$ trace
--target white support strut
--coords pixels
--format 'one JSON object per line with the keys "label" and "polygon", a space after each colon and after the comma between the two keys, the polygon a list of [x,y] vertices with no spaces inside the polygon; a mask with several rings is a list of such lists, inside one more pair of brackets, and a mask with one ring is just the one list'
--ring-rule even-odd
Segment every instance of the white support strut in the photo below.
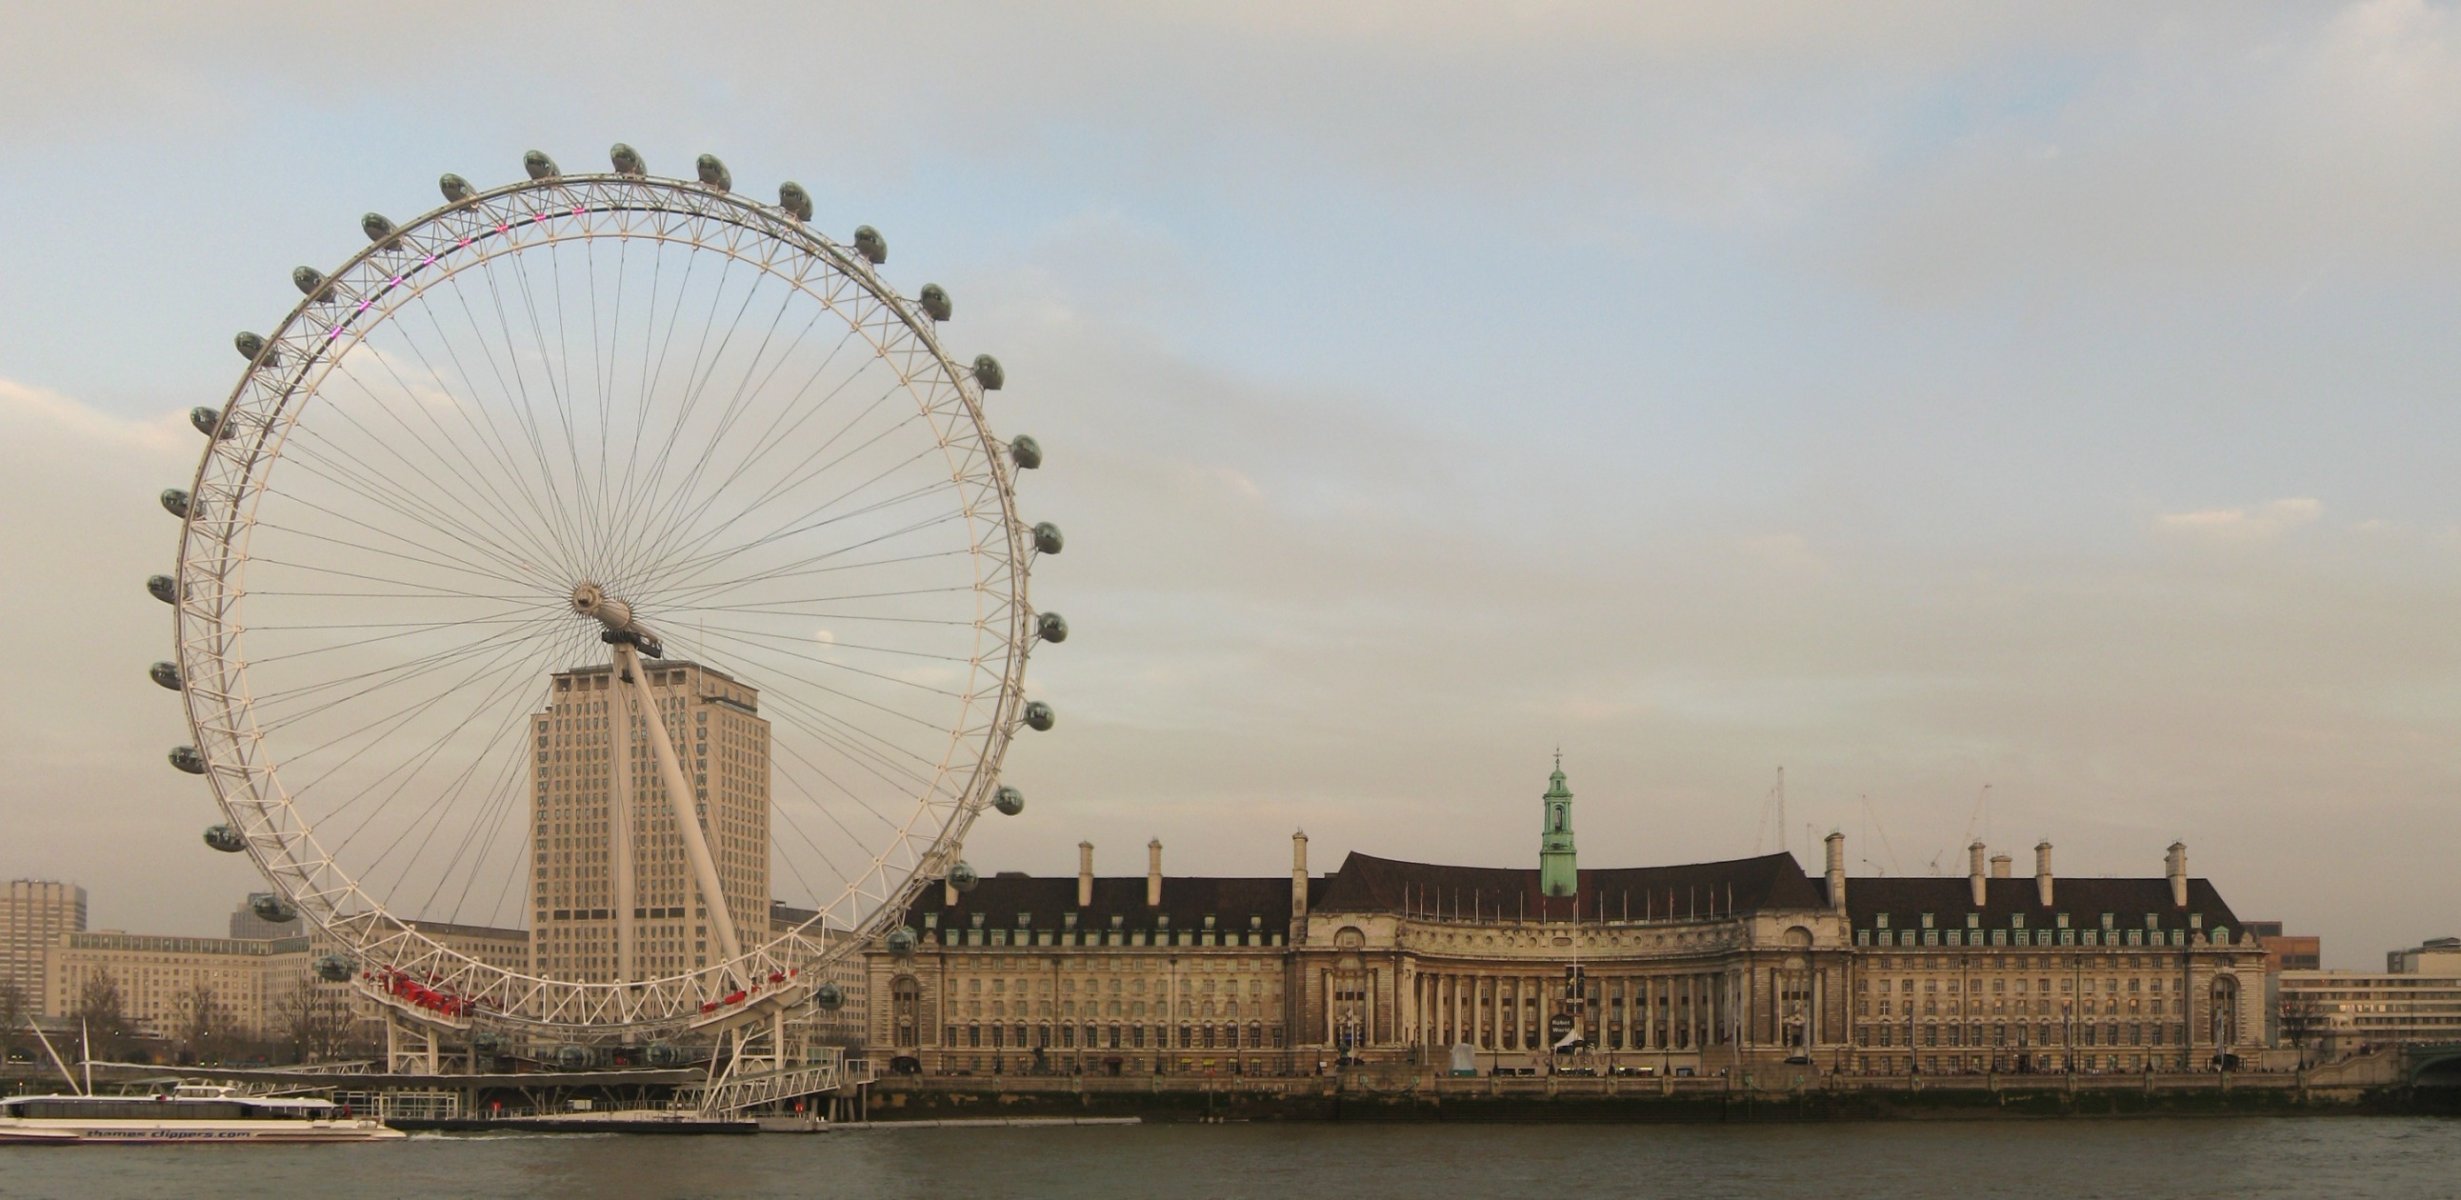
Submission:
{"label": "white support strut", "polygon": [[[631,765],[632,729],[630,692],[619,685],[609,691],[609,721],[613,738],[610,752],[611,784],[609,811],[614,916],[616,924],[617,980],[630,983],[640,978],[637,966],[637,901],[634,798]],[[629,651],[627,644],[619,649]]]}
{"label": "white support strut", "polygon": [[662,776],[678,830],[706,910],[710,928],[727,963],[740,961],[742,952],[713,857],[699,819],[695,796],[668,735],[635,646],[626,641],[613,645],[615,666],[620,678],[629,681],[642,707],[648,740]]}

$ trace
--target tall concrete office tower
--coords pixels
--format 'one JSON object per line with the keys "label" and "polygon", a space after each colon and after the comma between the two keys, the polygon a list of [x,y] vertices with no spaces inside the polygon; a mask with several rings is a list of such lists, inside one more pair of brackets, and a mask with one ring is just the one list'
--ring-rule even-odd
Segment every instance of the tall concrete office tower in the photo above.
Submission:
{"label": "tall concrete office tower", "polygon": [[15,880],[0,888],[0,986],[13,987],[25,1013],[45,1013],[45,965],[50,952],[63,934],[84,931],[87,926],[87,896],[84,888],[57,881]]}
{"label": "tall concrete office tower", "polygon": [[[635,978],[679,974],[722,958],[650,749],[638,698],[613,677],[613,667],[598,665],[554,674],[547,708],[532,719],[532,969],[549,978],[599,982],[619,979],[619,921],[612,813],[618,769],[628,783],[634,889]],[[764,940],[770,914],[770,732],[754,688],[698,663],[651,660],[641,664],[694,795],[728,910],[749,946]],[[630,714],[630,754],[621,764],[613,759],[610,721],[618,711]]]}

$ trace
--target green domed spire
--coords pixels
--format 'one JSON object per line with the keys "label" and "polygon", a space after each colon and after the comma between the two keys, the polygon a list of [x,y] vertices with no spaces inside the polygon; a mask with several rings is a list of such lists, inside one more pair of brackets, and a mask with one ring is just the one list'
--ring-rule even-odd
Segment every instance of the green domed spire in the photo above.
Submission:
{"label": "green domed spire", "polygon": [[1577,864],[1571,813],[1572,794],[1567,788],[1567,778],[1561,767],[1561,752],[1558,748],[1549,788],[1542,798],[1544,811],[1541,851],[1541,893],[1550,897],[1572,897],[1578,892]]}

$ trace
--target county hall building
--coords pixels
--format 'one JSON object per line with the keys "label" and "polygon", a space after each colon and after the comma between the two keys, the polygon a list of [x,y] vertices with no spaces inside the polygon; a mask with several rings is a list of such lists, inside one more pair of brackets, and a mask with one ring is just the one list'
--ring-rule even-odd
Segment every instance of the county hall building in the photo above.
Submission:
{"label": "county hall building", "polygon": [[1306,835],[1294,834],[1289,878],[1165,877],[1155,841],[1144,877],[1095,877],[1087,843],[1075,878],[1000,873],[966,888],[935,886],[910,907],[905,925],[867,953],[870,1054],[882,1069],[937,1074],[1308,1074],[1352,1064],[1463,1073],[1568,1071],[1692,1075],[1788,1066],[1854,1074],[2202,1070],[2239,1065],[2261,1047],[2264,953],[2207,880],[2187,876],[2184,846],[2172,845],[2160,877],[2056,879],[2047,842],[2027,878],[1975,843],[1966,877],[1848,878],[1842,834],[1830,834],[1820,878],[1783,853],[1716,862],[1592,870],[1577,866],[1570,791],[1559,765],[1541,799],[1541,844],[1536,869],[1418,864],[1351,852],[1331,874],[1310,873]]}

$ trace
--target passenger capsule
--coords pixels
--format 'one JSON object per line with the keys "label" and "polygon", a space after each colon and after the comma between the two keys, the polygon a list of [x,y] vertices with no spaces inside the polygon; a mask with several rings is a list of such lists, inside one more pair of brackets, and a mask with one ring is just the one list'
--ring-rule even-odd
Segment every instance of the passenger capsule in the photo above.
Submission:
{"label": "passenger capsule", "polygon": [[173,749],[168,753],[168,760],[176,769],[189,774],[202,775],[206,769],[205,760],[199,751],[193,746],[182,745]]}
{"label": "passenger capsule", "polygon": [[920,290],[917,297],[918,306],[935,322],[945,322],[951,319],[953,307],[949,294],[939,285],[926,283]]}
{"label": "passenger capsule", "polygon": [[977,355],[973,363],[973,375],[984,391],[1000,391],[1004,385],[1004,371],[997,359],[988,354]]}
{"label": "passenger capsule", "polygon": [[324,286],[325,278],[322,273],[311,267],[302,265],[294,268],[290,278],[294,286],[302,295],[313,297]]}
{"label": "passenger capsule", "polygon": [[210,438],[222,433],[220,411],[209,407],[199,406],[191,409],[189,415],[190,423],[202,433]]}
{"label": "passenger capsule", "polygon": [[382,242],[392,237],[397,231],[397,227],[387,218],[378,213],[368,212],[362,216],[362,230],[371,242]]}
{"label": "passenger capsule", "polygon": [[1063,617],[1055,612],[1045,612],[1038,615],[1036,625],[1037,636],[1045,642],[1058,643],[1064,642],[1068,635],[1068,626]]}
{"label": "passenger capsule", "polygon": [[960,893],[970,893],[980,882],[979,872],[968,863],[961,861],[952,867],[946,881]]}
{"label": "passenger capsule", "polygon": [[280,356],[278,348],[270,348],[265,338],[253,332],[244,331],[234,335],[233,344],[243,358],[255,363],[262,357],[262,365],[270,367],[280,366]]}
{"label": "passenger capsule", "polygon": [[148,669],[148,676],[160,686],[168,690],[180,690],[183,680],[177,664],[168,661],[158,661],[151,664]]}
{"label": "passenger capsule", "polygon": [[720,192],[731,191],[731,174],[717,156],[703,153],[696,160],[696,170],[699,180],[703,185]]}
{"label": "passenger capsule", "polygon": [[845,995],[839,987],[832,983],[823,983],[812,992],[812,1000],[815,1007],[825,1012],[835,1012],[841,1009],[845,1002]]}
{"label": "passenger capsule", "polygon": [[1023,719],[1028,726],[1038,731],[1049,731],[1056,723],[1056,715],[1052,707],[1042,701],[1031,701],[1024,706]]}
{"label": "passenger capsule", "polygon": [[813,214],[813,204],[809,194],[799,183],[788,181],[781,184],[779,190],[779,206],[798,221],[809,222]]}
{"label": "passenger capsule", "polygon": [[684,1061],[684,1055],[680,1048],[669,1042],[653,1042],[644,1048],[643,1059],[652,1067],[672,1067]]}
{"label": "passenger capsule", "polygon": [[526,152],[523,158],[524,169],[531,180],[544,180],[557,177],[561,172],[554,160],[543,151],[534,149]]}
{"label": "passenger capsule", "polygon": [[471,183],[457,174],[448,173],[441,175],[438,182],[440,191],[448,203],[457,204],[470,199],[476,195],[477,191]]}
{"label": "passenger capsule", "polygon": [[885,239],[874,227],[863,225],[856,229],[853,236],[853,244],[865,260],[874,265],[884,264],[889,254]]}
{"label": "passenger capsule", "polygon": [[1042,464],[1043,456],[1037,441],[1029,435],[1019,435],[1010,441],[1009,446],[1010,457],[1015,466],[1024,470],[1038,469]]}
{"label": "passenger capsule", "polygon": [[148,577],[146,584],[147,592],[165,604],[177,604],[180,591],[176,579],[167,575],[157,574]]}
{"label": "passenger capsule", "polygon": [[1032,541],[1038,553],[1050,555],[1058,555],[1064,547],[1064,538],[1058,526],[1049,522],[1036,523],[1032,530]]}
{"label": "passenger capsule", "polygon": [[903,956],[913,953],[917,940],[915,932],[909,927],[902,926],[888,934],[885,940],[886,947],[892,954]]}
{"label": "passenger capsule", "polygon": [[338,983],[348,981],[356,972],[356,963],[349,957],[339,953],[327,953],[317,957],[312,964],[315,974],[324,981]]}
{"label": "passenger capsule", "polygon": [[1012,816],[1020,814],[1026,805],[1021,791],[1013,787],[1003,785],[995,791],[993,806],[1004,815]]}
{"label": "passenger capsule", "polygon": [[646,166],[640,155],[629,144],[617,143],[610,149],[610,157],[614,170],[620,175],[640,177],[646,175]]}
{"label": "passenger capsule", "polygon": [[245,849],[246,843],[244,838],[235,827],[228,824],[216,824],[205,830],[203,836],[204,843],[216,851],[227,853],[238,853]]}
{"label": "passenger capsule", "polygon": [[298,910],[281,896],[271,893],[259,893],[251,896],[249,904],[250,911],[261,920],[277,925],[289,923],[299,918]]}
{"label": "passenger capsule", "polygon": [[570,1070],[580,1069],[589,1065],[591,1054],[589,1048],[579,1045],[568,1044],[559,1047],[555,1053],[555,1061],[559,1067]]}
{"label": "passenger capsule", "polygon": [[190,515],[192,507],[190,493],[181,489],[172,488],[162,491],[158,498],[163,508],[174,516],[186,519]]}

